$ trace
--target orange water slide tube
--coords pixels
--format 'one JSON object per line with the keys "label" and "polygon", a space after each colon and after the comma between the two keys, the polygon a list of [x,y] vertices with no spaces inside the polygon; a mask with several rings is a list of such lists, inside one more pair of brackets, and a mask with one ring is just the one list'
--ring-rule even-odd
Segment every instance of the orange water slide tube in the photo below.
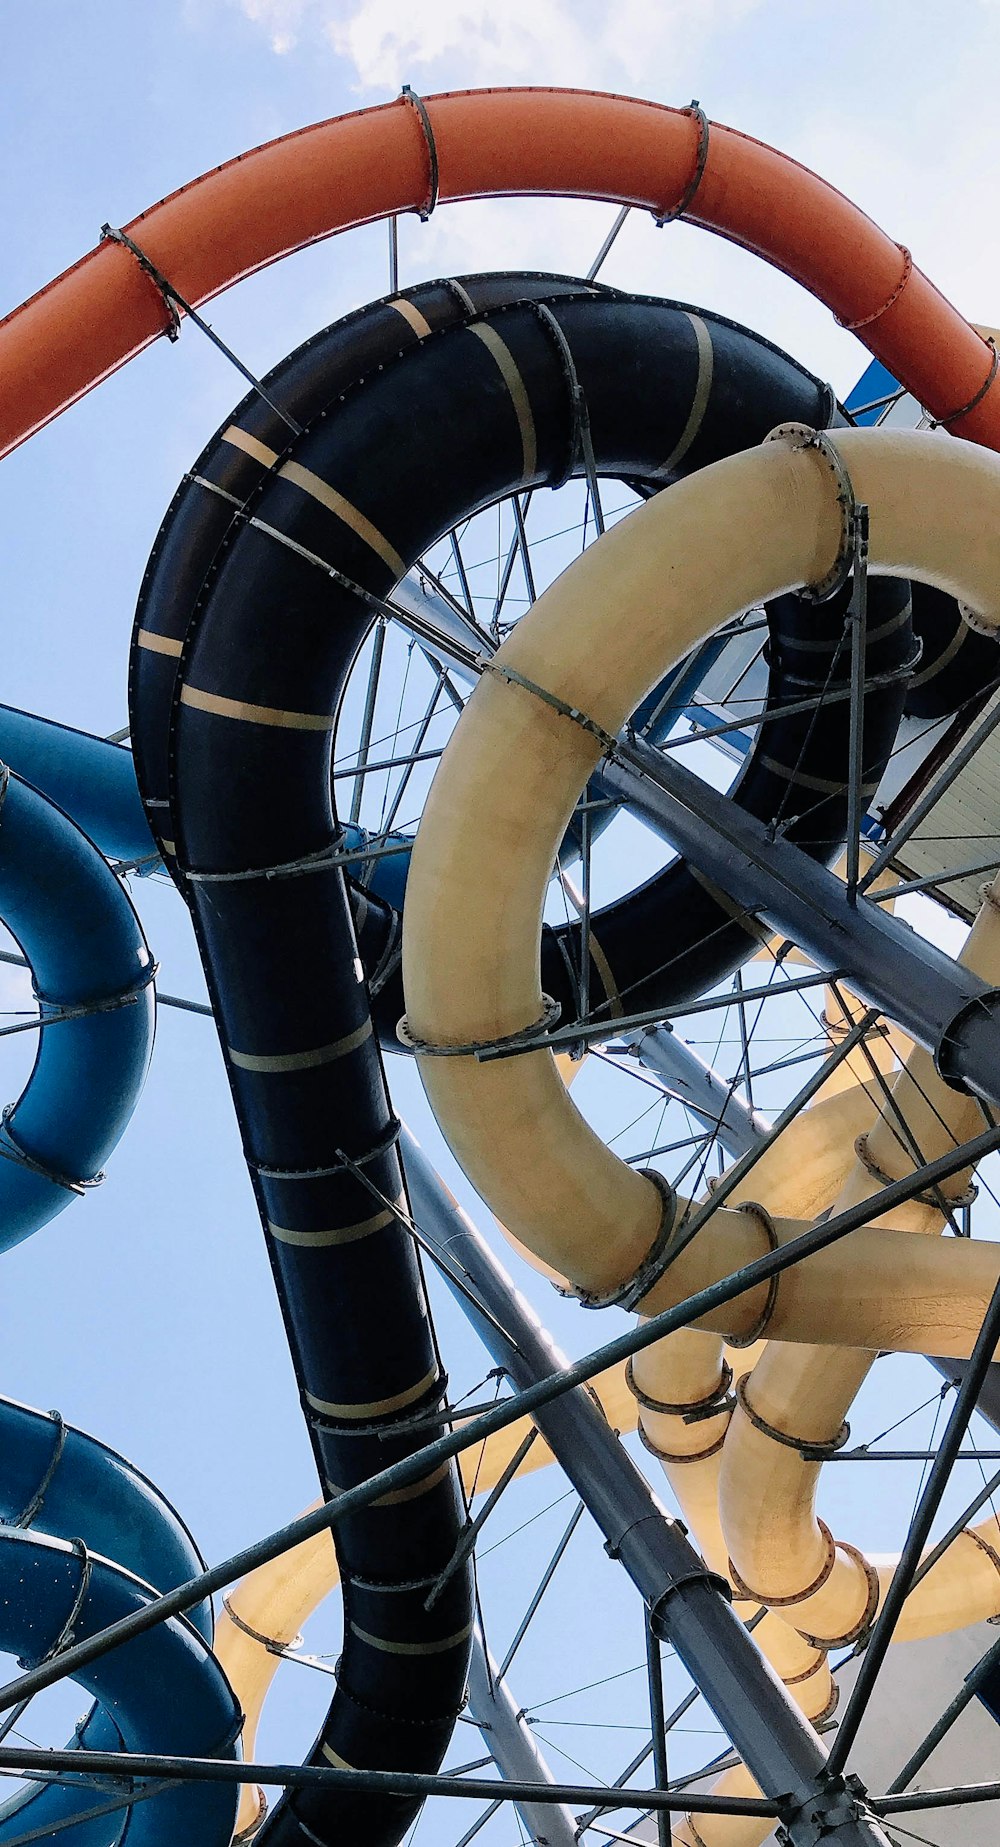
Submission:
{"label": "orange water slide tube", "polygon": [[[245,276],[336,231],[443,202],[506,195],[548,195],[594,198],[652,211],[659,218],[684,217],[760,255],[814,292],[943,424],[972,441],[1000,450],[1000,397],[995,349],[947,302],[901,247],[833,187],[786,155],[729,127],[709,123],[696,106],[683,110],[614,95],[539,87],[444,93],[419,104],[407,97],[290,133],[202,175],[131,221],[127,233],[185,301],[195,308]],[[128,249],[107,239],[0,323],[0,456],[9,451],[170,328],[173,318],[155,281]]]}

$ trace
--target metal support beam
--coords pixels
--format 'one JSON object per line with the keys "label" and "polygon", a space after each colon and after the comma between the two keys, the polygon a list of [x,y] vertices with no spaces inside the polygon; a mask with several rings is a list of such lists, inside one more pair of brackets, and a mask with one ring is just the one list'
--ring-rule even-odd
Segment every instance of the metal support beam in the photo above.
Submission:
{"label": "metal support beam", "polygon": [[[788,1839],[805,1847],[815,1839],[815,1813],[827,1815],[830,1838],[845,1847],[886,1847],[886,1837],[862,1800],[829,1777],[822,1745],[758,1650],[715,1578],[690,1544],[680,1523],[671,1519],[588,1392],[575,1388],[534,1411],[536,1424],[604,1534],[609,1555],[620,1560],[647,1605],[654,1633],[668,1639],[767,1796],[791,1797],[795,1812],[787,1812]],[[458,1298],[491,1355],[521,1389],[562,1372],[566,1362],[470,1220],[443,1185],[413,1137],[404,1128],[400,1144],[414,1216],[427,1243],[448,1265],[461,1267],[490,1314],[478,1315],[466,1292]]]}
{"label": "metal support beam", "polygon": [[[469,1671],[469,1704],[503,1778],[512,1782],[554,1784],[554,1779],[518,1704],[489,1652],[477,1624]],[[573,1810],[564,1804],[517,1802],[518,1815],[537,1847],[576,1847],[576,1819]]]}
{"label": "metal support beam", "polygon": [[626,1042],[634,1048],[642,1064],[657,1074],[687,1109],[716,1134],[728,1154],[735,1158],[742,1157],[770,1129],[769,1121],[748,1107],[729,1084],[668,1026],[659,1025],[627,1037]]}
{"label": "metal support beam", "polygon": [[672,757],[667,758],[637,738],[619,741],[614,759],[605,762],[598,778],[608,794],[622,800],[745,910],[790,937],[824,970],[840,970],[864,1000],[884,1012],[933,1053],[945,1080],[994,1102],[1000,1100],[1000,994],[894,917],[863,901],[852,906],[842,881],[785,839],[773,837],[765,825],[710,787]]}

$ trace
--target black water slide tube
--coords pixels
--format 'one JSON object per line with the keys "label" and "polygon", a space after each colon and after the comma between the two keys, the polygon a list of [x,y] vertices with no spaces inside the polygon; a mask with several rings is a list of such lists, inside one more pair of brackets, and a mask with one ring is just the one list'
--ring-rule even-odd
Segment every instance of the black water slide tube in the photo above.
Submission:
{"label": "black water slide tube", "polygon": [[[792,419],[822,426],[841,420],[830,390],[761,339],[715,316],[546,278],[502,277],[415,289],[403,305],[379,304],[313,340],[266,381],[268,392],[304,430],[296,435],[259,398],[248,399],[178,491],[143,583],[133,655],[132,729],[146,809],[192,907],[305,1408],[323,1481],[345,1486],[401,1455],[415,1442],[393,1422],[437,1401],[443,1388],[412,1250],[388,1206],[403,1187],[364,978],[384,957],[396,920],[369,901],[358,953],[346,879],[329,857],[340,837],[329,788],[333,717],[373,612],[352,585],[382,597],[437,536],[501,496],[583,472],[575,381],[584,390],[598,471],[657,488]],[[345,1644],[337,1695],[315,1752],[318,1760],[426,1769],[442,1755],[464,1685],[470,1590],[462,1573],[428,1614],[425,1585],[448,1559],[460,1522],[452,1472],[403,1505],[371,1509],[337,1534],[345,1596]],[[591,972],[598,997],[603,967],[629,1007],[699,993],[750,955],[755,940],[679,865],[596,917],[603,962]],[[800,818],[787,830],[824,858],[837,850],[845,827],[848,708],[844,700],[816,714],[766,725],[736,798],[766,817]],[[814,610],[788,596],[769,611],[772,705],[847,684],[843,599]],[[866,699],[865,783],[875,783],[895,736],[912,649],[907,588],[883,579],[870,585],[868,674],[891,677]],[[269,1843],[332,1838],[350,1824],[367,1843],[397,1838],[408,1816],[401,1802],[353,1813],[348,1799],[298,1793],[277,1810],[264,1831]],[[573,1014],[578,931],[551,931],[543,945],[544,984]],[[382,1041],[389,1043],[402,1003],[394,975],[378,994]],[[661,943],[685,919],[685,952],[663,969]],[[336,582],[315,560],[334,565],[349,583]]]}

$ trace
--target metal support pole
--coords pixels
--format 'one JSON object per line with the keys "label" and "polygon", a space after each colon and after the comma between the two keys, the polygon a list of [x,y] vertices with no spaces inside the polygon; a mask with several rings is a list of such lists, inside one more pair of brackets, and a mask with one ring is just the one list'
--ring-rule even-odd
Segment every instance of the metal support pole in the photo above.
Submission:
{"label": "metal support pole", "polygon": [[862,1660],[860,1670],[831,1749],[830,1764],[841,1771],[852,1748],[905,1600],[910,1592],[922,1552],[951,1473],[952,1464],[960,1448],[1000,1335],[1000,1285],[996,1287],[956,1398],[940,1447],[929,1473],[902,1550]]}
{"label": "metal support pole", "polygon": [[856,903],[860,870],[860,836],[863,811],[862,785],[863,781],[865,673],[867,630],[867,586],[869,511],[866,505],[858,504],[854,510],[853,537],[852,589],[848,617],[851,632],[849,768],[847,833],[846,895],[852,908]]}
{"label": "metal support pole", "polygon": [[[666,1741],[666,1716],[664,1707],[660,1642],[650,1619],[646,1622],[646,1642],[654,1779],[657,1786],[665,1790],[669,1784],[668,1755]],[[671,1816],[668,1810],[657,1810],[656,1817],[659,1847],[671,1847]]]}
{"label": "metal support pole", "polygon": [[991,988],[900,921],[871,904],[850,904],[842,881],[785,839],[771,837],[765,825],[677,763],[636,738],[620,742],[599,773],[605,791],[628,806],[739,904],[791,938],[823,969],[841,971],[864,1000],[889,1015],[920,1043],[932,1050],[945,1080],[994,1101],[1000,1100],[1000,991]]}
{"label": "metal support pole", "polygon": [[961,1689],[943,1710],[938,1719],[885,1792],[890,1795],[901,1793],[918,1773],[986,1681],[1000,1669],[1000,1638],[988,1650],[967,1676]]}
{"label": "metal support pole", "polygon": [[727,1082],[668,1026],[659,1025],[628,1037],[627,1043],[634,1047],[642,1064],[662,1078],[684,1106],[716,1134],[728,1154],[740,1158],[770,1130],[770,1122],[748,1107]]}
{"label": "metal support pole", "polygon": [[[477,1625],[469,1671],[469,1703],[485,1739],[504,1780],[525,1783],[535,1782],[552,1785],[555,1781],[522,1712],[490,1654]],[[516,1807],[524,1825],[536,1847],[576,1847],[576,1818],[572,1809],[564,1805],[517,1802]]]}
{"label": "metal support pole", "polygon": [[[787,1823],[790,1841],[805,1847],[815,1839],[814,1814],[823,1812],[831,1838],[846,1847],[886,1847],[886,1838],[859,1794],[849,1793],[840,1779],[829,1779],[822,1745],[760,1653],[712,1574],[687,1540],[683,1527],[669,1516],[586,1390],[574,1389],[534,1411],[535,1422],[604,1534],[609,1555],[620,1560],[647,1605],[654,1634],[667,1637],[766,1795],[791,1799]],[[450,1265],[461,1267],[491,1314],[479,1315],[464,1294],[459,1301],[494,1359],[520,1388],[558,1374],[567,1364],[474,1226],[444,1186],[405,1127],[400,1144],[414,1215],[428,1244]]]}

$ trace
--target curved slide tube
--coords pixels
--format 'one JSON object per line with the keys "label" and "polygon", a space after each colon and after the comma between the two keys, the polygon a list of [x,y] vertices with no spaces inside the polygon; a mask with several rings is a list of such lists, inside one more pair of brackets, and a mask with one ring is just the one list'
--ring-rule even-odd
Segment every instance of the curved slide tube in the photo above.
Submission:
{"label": "curved slide tube", "polygon": [[152,1049],[155,1012],[153,981],[155,969],[137,917],[120,882],[84,834],[42,795],[0,765],[0,915],[23,949],[31,968],[43,1020],[34,1067],[18,1102],[5,1111],[0,1130],[0,1249],[11,1248],[62,1211],[75,1195],[94,1182],[127,1125],[142,1087]]}
{"label": "curved slide tube", "polygon": [[[143,876],[162,869],[162,855],[148,823],[138,788],[132,750],[101,737],[13,707],[0,705],[0,758],[48,800],[64,810],[107,859],[124,862]],[[410,837],[389,833],[385,842],[401,849],[399,854],[377,861],[370,885],[374,896],[398,910],[402,908],[410,844]],[[346,846],[363,854],[370,837],[365,830],[348,824],[344,829]],[[347,866],[348,874],[361,873],[362,861]]]}
{"label": "curved slide tube", "polygon": [[[905,251],[832,187],[788,157],[700,114],[616,96],[568,90],[510,89],[448,94],[428,98],[421,113],[405,96],[393,103],[315,125],[248,152],[183,187],[133,221],[126,230],[187,304],[195,307],[277,258],[348,227],[458,199],[533,194],[590,197],[650,210],[660,220],[682,216],[764,257],[815,293],[951,431],[990,447],[1000,446],[1000,406],[995,354],[929,282]],[[157,282],[123,245],[108,239],[0,323],[0,374],[5,378],[6,406],[0,428],[0,454],[12,448],[176,323]]]}
{"label": "curved slide tube", "polygon": [[[477,918],[466,904],[463,916],[464,935],[462,951],[456,951],[444,914],[450,880],[461,880],[463,851],[461,831],[465,819],[461,804],[469,800],[476,818],[477,832],[481,840],[483,828],[497,855],[503,854],[502,831],[510,825],[493,814],[482,812],[484,757],[493,758],[488,768],[494,776],[497,772],[497,752],[502,749],[500,719],[509,736],[512,720],[516,728],[518,761],[528,763],[527,778],[541,770],[543,782],[538,786],[535,803],[523,788],[515,793],[516,812],[521,819],[531,815],[537,832],[544,831],[548,823],[541,786],[547,782],[550,791],[554,777],[561,781],[560,795],[566,793],[570,782],[575,784],[579,773],[585,778],[593,763],[589,739],[556,713],[535,695],[511,683],[491,678],[476,694],[448,752],[434,786],[415,853],[411,879],[408,933],[404,950],[408,994],[411,1011],[411,1025],[418,1037],[434,1044],[449,1043],[458,1045],[485,1041],[523,1027],[538,1016],[538,1009],[531,1011],[537,996],[532,967],[537,951],[539,908],[533,908],[531,886],[537,873],[538,861],[529,865],[523,879],[516,870],[506,886],[507,917],[513,917],[513,923],[502,927],[495,917],[487,920],[480,940]],[[591,1290],[606,1288],[630,1275],[653,1240],[660,1214],[660,1200],[651,1201],[654,1210],[646,1222],[648,1229],[635,1252],[635,1260],[622,1262],[620,1249],[614,1273],[599,1272],[596,1264],[601,1236],[613,1236],[613,1220],[603,1219],[595,1233],[594,1213],[585,1231],[586,1245],[566,1234],[558,1245],[554,1237],[557,1215],[563,1216],[564,1231],[568,1234],[577,1211],[581,1209],[580,1199],[567,1198],[573,1181],[566,1185],[564,1176],[578,1177],[581,1172],[581,1142],[594,1139],[576,1115],[560,1087],[559,1105],[553,1108],[555,1087],[550,1081],[550,1061],[545,1053],[507,1062],[483,1067],[467,1057],[427,1058],[422,1062],[422,1070],[429,1093],[445,1131],[474,1181],[492,1206],[506,1222],[512,1222],[517,1236],[525,1239],[546,1259],[558,1262],[561,1247],[561,1269]],[[574,566],[520,628],[520,648],[516,640],[503,653],[516,673],[544,686],[578,709],[588,713],[610,730],[616,730],[622,719],[611,707],[608,694],[597,686],[602,664],[594,658],[599,649],[599,621],[618,603],[612,587],[622,567],[628,525],[634,532],[632,560],[639,568],[618,579],[622,599],[617,609],[616,653],[621,650],[621,623],[622,607],[637,612],[638,634],[630,637],[633,647],[624,651],[630,668],[635,667],[636,677],[644,672],[647,662],[642,659],[643,642],[659,645],[652,635],[652,578],[643,574],[650,565],[661,574],[672,551],[675,559],[693,558],[694,548],[683,543],[687,515],[708,514],[701,534],[705,557],[713,556],[712,527],[715,515],[721,515],[729,532],[737,530],[736,511],[740,496],[751,486],[747,480],[732,482],[738,465],[732,464],[715,470],[717,501],[709,502],[707,494],[700,508],[690,509],[690,486],[677,489],[661,503],[660,516],[666,531],[652,534],[649,516],[654,509],[644,509],[599,548],[604,557],[591,565],[577,610],[586,605],[592,649],[581,653],[576,634],[567,665],[560,665],[559,624],[573,599],[574,591],[580,593],[581,566]],[[879,564],[891,563],[897,570],[908,566],[933,572],[951,592],[955,590],[957,568],[948,570],[948,539],[954,540],[954,534],[945,525],[945,536],[935,552],[933,539],[928,543],[907,530],[906,502],[900,499],[900,483],[891,479],[890,470],[894,464],[904,480],[903,494],[912,493],[911,514],[921,506],[930,531],[934,525],[930,510],[934,498],[926,490],[934,477],[934,454],[927,444],[912,438],[899,450],[899,440],[886,451],[885,441],[880,459],[877,450],[866,453],[864,443],[873,441],[858,434],[838,438],[838,443],[858,481],[858,462],[866,480],[860,490],[864,497],[873,501],[873,555]],[[818,574],[817,564],[825,546],[830,557],[836,544],[836,520],[831,532],[827,516],[827,530],[823,530],[823,508],[816,505],[816,490],[822,477],[815,458],[790,454],[776,446],[756,457],[758,480],[753,484],[757,491],[745,504],[756,499],[755,512],[759,518],[761,498],[772,517],[769,526],[774,534],[783,502],[786,508],[798,503],[798,516],[804,531],[798,534],[801,547],[794,577],[807,580]],[[991,558],[988,534],[992,525],[990,495],[1000,494],[1000,471],[979,465],[971,471],[963,457],[950,472],[941,456],[939,465],[942,470],[938,484],[946,517],[959,504],[970,474],[975,484],[973,495],[976,505],[967,509],[971,518],[961,520],[961,537],[969,539],[970,556],[963,561],[964,588],[969,601],[978,609],[989,609]],[[698,1334],[692,1330],[688,1335],[677,1337],[674,1342],[662,1344],[657,1397],[661,1402],[671,1398],[687,1404],[711,1399],[720,1389],[719,1362],[710,1342],[697,1347]],[[540,1239],[538,1223],[529,1231],[526,1218],[520,1215],[512,1197],[513,1187],[500,1188],[490,1145],[498,1151],[508,1145],[505,1128],[513,1122],[517,1124],[518,1174],[526,1176],[527,1182],[541,1201],[546,1222]],[[710,1463],[714,1449],[716,1455],[726,1436],[727,1413],[721,1409],[718,1418],[689,1428],[686,1440],[688,1454],[698,1453],[702,1466]],[[703,1517],[691,1520],[704,1545],[707,1539],[706,1516],[709,1525],[714,1514],[715,1532],[721,1540],[717,1509],[713,1508],[713,1471],[709,1466],[707,1480],[702,1483],[703,1492],[707,1487],[702,1506],[697,1507],[698,1491],[693,1479],[686,1499],[682,1492],[682,1507],[690,1518],[692,1510]],[[917,1275],[913,1258],[895,1235],[901,1256],[894,1271],[893,1294],[907,1303],[909,1277]],[[774,545],[779,558],[755,559],[759,582],[762,575],[768,590],[776,587],[775,578],[768,574],[776,569],[784,573],[790,566],[789,549],[778,540]],[[662,1365],[667,1347],[672,1347],[675,1360],[680,1360],[687,1390],[664,1391]],[[609,1201],[608,1173],[601,1176],[605,1189],[603,1199],[595,1178],[595,1166],[588,1148],[583,1183],[603,1206]],[[558,1182],[546,1171],[547,1157],[544,1144],[548,1138],[554,1150],[557,1138],[561,1141],[559,1154],[563,1198],[558,1197]],[[944,1628],[970,1619],[967,1595],[963,1612],[961,1607],[937,1611],[936,1626]],[[444,957],[451,972],[452,1002],[442,1005],[437,972],[443,966],[437,957]],[[837,1559],[829,1580],[831,1587],[837,1576],[836,1564],[848,1578],[859,1575],[860,1561],[847,1554]],[[682,1419],[675,1416],[672,1448],[654,1435],[652,1439],[656,1448],[681,1462],[677,1444],[678,1425],[683,1429]],[[812,1641],[813,1670],[822,1682],[828,1671],[823,1668],[822,1645]],[[848,1338],[865,1340],[870,1344],[892,1344],[889,1339],[873,1342],[862,1324],[852,1330]],[[649,1190],[649,1182],[622,1169],[622,1178],[627,1180],[629,1193],[634,1190],[633,1183],[638,1177],[639,1187]],[[954,1554],[947,1562],[946,1574],[953,1588],[965,1572],[955,1573]],[[551,1093],[544,1108],[548,1119],[539,1128],[540,1097],[543,1085]],[[696,1381],[695,1368],[699,1359],[707,1366],[701,1390],[690,1389]],[[707,582],[697,587],[710,611],[714,586]],[[934,1594],[927,1589],[937,1574],[931,1572],[922,1587],[923,1597],[914,1601],[931,1602]],[[992,1581],[987,1593],[994,1601],[986,1605],[987,1611],[996,1607],[997,1589],[995,1572],[991,1572]],[[643,554],[640,536],[636,529],[641,523],[647,528],[646,536],[651,539],[651,546]],[[666,1299],[661,1289],[653,1291],[646,1301],[659,1307]],[[863,1269],[866,1253],[852,1240],[859,1269]],[[623,1186],[620,1190],[616,1220],[627,1208]],[[813,1675],[805,1668],[795,1677],[806,1686]],[[692,1280],[674,1292],[675,1297],[687,1293],[696,1283]],[[694,1351],[684,1355],[679,1346],[686,1340],[694,1344]],[[862,1571],[865,1593],[860,1614],[864,1616],[869,1586]],[[534,859],[534,855],[522,840],[523,861]],[[504,928],[506,940],[490,942],[491,935]],[[432,893],[427,884],[428,868],[432,871],[436,891]],[[723,600],[730,593],[730,585],[724,584],[717,593]],[[625,694],[626,699],[641,690],[634,681]],[[771,483],[779,469],[786,477],[785,482]],[[928,1329],[929,1346],[935,1345],[936,1330]],[[779,1332],[796,1335],[796,1328],[784,1326]],[[819,1361],[817,1354],[816,1378],[818,1391],[820,1383]],[[692,588],[686,581],[681,588],[681,597]],[[780,1308],[781,1284],[772,1330]],[[710,479],[702,476],[701,487],[707,490]],[[768,1198],[760,1193],[759,1184],[754,1187],[754,1196]],[[557,1108],[562,1119],[557,1130],[555,1121]],[[653,1349],[642,1359],[651,1359],[659,1350]],[[655,1429],[658,1419],[643,1419]],[[774,1508],[774,1499],[766,1495],[768,1508]],[[646,1384],[646,1377],[640,1374],[640,1391]],[[477,999],[470,1008],[467,1000],[473,994]],[[641,633],[644,622],[649,627],[649,635]],[[744,1333],[744,1325],[738,1325],[733,1332]],[[969,1340],[976,1329],[974,1321],[969,1330]],[[858,1302],[859,1289],[854,1290],[854,1305]],[[773,1478],[764,1483],[765,1488],[773,1487]],[[570,1154],[568,1145],[571,1141],[577,1144]],[[884,499],[890,499],[887,518]],[[673,641],[681,640],[674,627]],[[669,1411],[669,1405],[663,1402],[660,1410]],[[510,708],[515,701],[519,709],[514,713]],[[696,574],[701,564],[693,563],[693,570]],[[609,551],[617,552],[617,558],[608,557]],[[744,599],[737,596],[735,601],[742,606]],[[581,737],[586,745],[581,757]],[[884,464],[872,466],[877,457]],[[596,551],[588,555],[592,561],[597,557]],[[724,1559],[726,1550],[724,1543],[720,1548]],[[773,1595],[780,1597],[779,1589],[774,1588]],[[442,866],[446,869],[445,879],[441,877]],[[480,752],[478,759],[475,747],[478,742]],[[755,1581],[754,1594],[761,1588]],[[584,684],[591,673],[596,677]],[[782,1226],[778,1236],[787,1234]],[[747,1482],[744,1476],[742,1485],[746,1491]],[[755,1505],[763,1505],[754,1495]],[[755,599],[751,596],[746,596],[746,603]],[[662,660],[655,664],[662,671]],[[802,1272],[803,1282],[809,1266]],[[812,469],[811,480],[805,472]],[[780,1356],[780,1346],[773,1350]],[[961,557],[961,540],[957,549]],[[414,1006],[414,993],[419,1006]],[[819,1295],[819,1283],[814,1286]],[[987,1572],[991,1566],[987,1557]]]}
{"label": "curved slide tube", "polygon": [[[330,1534],[323,1533],[249,1574],[225,1599],[216,1634],[216,1650],[244,1712],[243,1748],[245,1757],[253,1758],[255,1737],[262,1709],[281,1660],[275,1649],[293,1646],[298,1632],[339,1581],[338,1563]],[[492,1436],[474,1455],[465,1451],[460,1459],[466,1493],[485,1494],[494,1487],[531,1427],[527,1418]],[[599,1376],[594,1385],[611,1426],[624,1432],[636,1426],[636,1407],[625,1381],[624,1369],[619,1367]],[[237,1827],[238,1836],[251,1828],[260,1812],[260,1795],[246,1786],[242,1792]],[[539,1435],[520,1466],[519,1476],[550,1464],[554,1459],[545,1439]]]}
{"label": "curved slide tube", "polygon": [[[738,608],[824,574],[838,550],[841,526],[831,472],[819,452],[796,447],[794,438],[721,463],[636,512],[568,570],[517,628],[496,659],[613,732],[665,665]],[[537,967],[541,897],[553,840],[600,754],[600,743],[534,693],[493,671],[477,689],[441,761],[412,858],[404,959],[409,1027],[428,1047],[487,1043],[533,1024],[542,1013]],[[420,1059],[426,1089],[452,1147],[476,1187],[513,1234],[589,1293],[603,1293],[635,1274],[660,1234],[664,1206],[658,1188],[605,1149],[575,1110],[546,1053],[484,1063],[465,1055]],[[768,1327],[773,1337],[833,1344],[969,1352],[996,1272],[995,1253],[981,1247],[940,1244],[873,1227],[854,1234],[849,1261],[837,1246],[782,1278]],[[965,448],[953,451],[922,437],[846,431],[836,441],[859,495],[872,509],[871,553],[876,571],[912,569],[995,621],[1000,465]],[[682,1298],[767,1242],[747,1215],[724,1210],[643,1298],[648,1313]],[[500,918],[496,889],[467,883],[471,854],[485,852],[508,867]],[[707,1320],[741,1337],[760,1319],[765,1290]],[[874,1283],[888,1264],[895,1279],[888,1304]],[[733,546],[744,526],[755,534],[754,546]],[[778,1237],[788,1239],[795,1222],[779,1220]],[[460,927],[451,894],[463,892]]]}
{"label": "curved slide tube", "polygon": [[70,816],[107,859],[136,863],[144,870],[153,870],[159,855],[148,826],[137,787],[131,753],[128,747],[10,706],[0,705],[0,757],[19,775]]}
{"label": "curved slide tube", "polygon": [[[4,1457],[0,1484],[0,1519],[5,1527],[34,1528],[66,1542],[85,1532],[88,1546],[162,1592],[190,1579],[205,1567],[192,1536],[160,1492],[128,1462],[100,1442],[54,1417],[9,1400],[0,1398],[0,1451]],[[101,1792],[68,1783],[31,1785],[0,1807],[0,1844],[32,1828],[52,1837],[101,1804]],[[77,1729],[76,1740],[82,1748],[117,1751],[127,1747],[112,1711],[96,1704]],[[74,1825],[73,1847],[113,1847],[124,1838],[128,1809]],[[172,1844],[176,1817],[156,1799],[143,1814],[144,1838],[152,1845]],[[212,1610],[207,1602],[191,1610],[188,1620],[210,1647],[213,1637]],[[0,1573],[18,1557],[4,1552],[0,1541]],[[203,1671],[214,1687],[218,1670],[206,1661]],[[205,1819],[209,1828],[215,1827],[213,1802]],[[205,1733],[206,1749],[214,1743],[215,1733]],[[150,1748],[159,1748],[151,1731]],[[235,1725],[238,1703],[231,1710]]]}
{"label": "curved slide tube", "polygon": [[[450,323],[420,337],[387,305],[315,342],[315,355],[363,349],[372,369],[263,469],[257,405],[249,434],[234,423],[205,452],[168,516],[140,597],[131,680],[139,776],[150,778],[149,817],[174,839],[179,802],[191,797],[191,770],[170,791],[162,709],[172,696],[177,703],[176,736],[192,738],[187,761],[203,777],[202,742],[224,720],[244,726],[239,748],[246,782],[271,775],[275,754],[317,790],[312,816],[299,799],[284,861],[330,847],[327,786],[332,718],[374,611],[361,595],[383,597],[440,533],[501,495],[582,472],[573,408],[564,383],[567,351],[586,399],[598,469],[659,486],[733,449],[757,442],[780,416],[827,420],[837,413],[827,388],[763,340],[720,318],[670,304],[591,291],[528,303],[471,316],[442,284],[428,297],[443,296]],[[793,817],[788,831],[818,857],[830,858],[843,842],[849,745],[849,702],[783,718],[780,706],[845,679],[843,596],[816,612],[789,594],[769,609],[772,712],[734,792],[739,803],[762,818]],[[682,863],[675,864],[592,919],[590,993],[610,1009],[669,1006],[699,994],[744,961],[759,941]],[[867,668],[875,679],[865,701],[865,787],[874,790],[895,737],[912,650],[905,585],[874,584]],[[398,918],[356,893],[359,938],[383,1045],[399,1049]],[[568,1019],[578,1014],[581,929],[576,922],[544,931],[542,985]],[[232,522],[206,593],[215,641],[191,625],[199,587],[194,570]],[[292,620],[287,654],[300,668],[259,663],[259,633]],[[242,518],[203,481],[245,498],[251,476],[257,482]],[[264,848],[248,833],[241,848],[244,868],[263,863]],[[389,317],[391,348],[375,366],[376,335]],[[501,285],[517,297],[538,280],[511,277]],[[243,685],[232,667],[233,654],[246,654]],[[669,957],[661,949],[666,928],[674,933]]]}
{"label": "curved slide tube", "polygon": [[[184,1618],[174,1618],[102,1657],[79,1677],[112,1720],[126,1750],[234,1758],[242,1717],[229,1685],[205,1638]],[[57,1651],[69,1629],[78,1641],[144,1606],[153,1594],[152,1586],[81,1543],[14,1529],[0,1530],[0,1650],[17,1656],[22,1666],[34,1666]],[[128,1847],[173,1847],[180,1841],[198,1842],[198,1847],[229,1847],[237,1796],[232,1784],[185,1787],[174,1786],[119,1813],[112,1840],[121,1836],[123,1817],[131,1813],[127,1831]],[[42,1797],[46,1825],[59,1819],[63,1827],[109,1798],[76,1786],[48,1786]],[[73,1836],[91,1842],[108,1838],[106,1819],[100,1824],[77,1822]],[[16,1812],[16,1821],[36,1819],[31,1797]],[[83,1742],[96,1747],[98,1727],[88,1724]]]}

